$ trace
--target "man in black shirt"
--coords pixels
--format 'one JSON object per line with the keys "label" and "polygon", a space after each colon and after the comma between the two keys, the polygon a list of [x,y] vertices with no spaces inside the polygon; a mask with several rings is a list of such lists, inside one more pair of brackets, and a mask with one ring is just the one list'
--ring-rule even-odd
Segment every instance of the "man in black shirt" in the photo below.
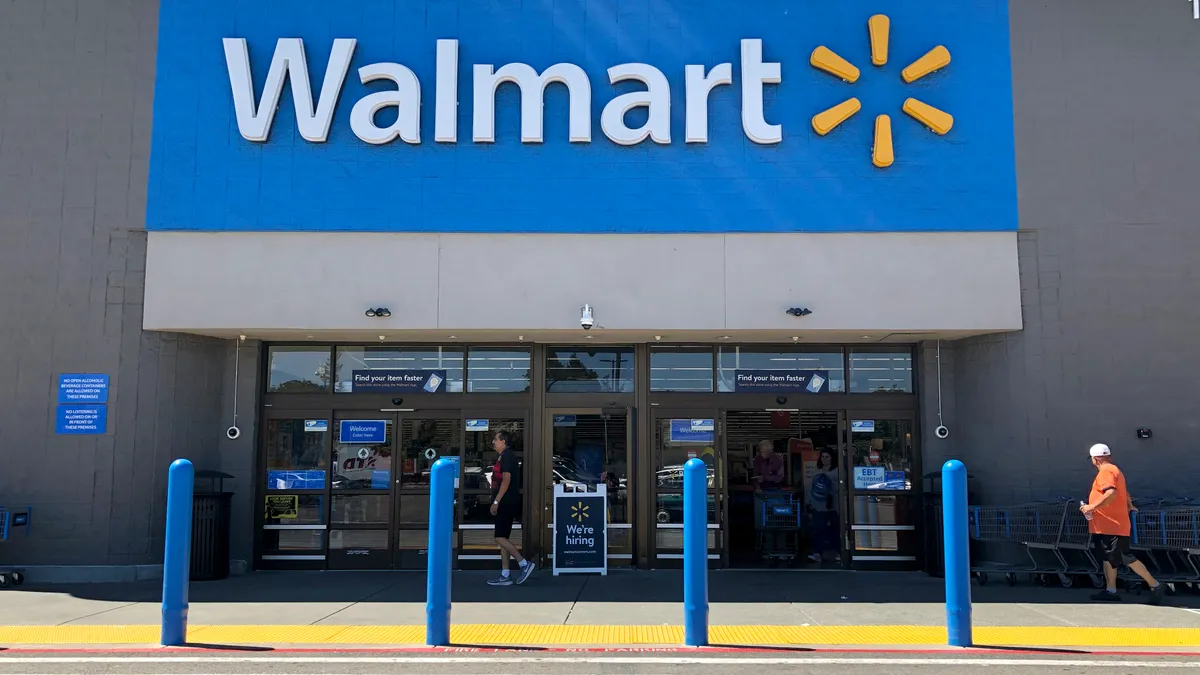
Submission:
{"label": "man in black shirt", "polygon": [[[507,430],[499,430],[494,434],[493,447],[499,455],[493,468],[491,483],[493,500],[490,511],[495,518],[494,538],[501,551],[502,569],[501,576],[487,581],[490,586],[505,586],[524,583],[534,571],[536,565],[522,557],[516,546],[509,539],[515,520],[519,517],[521,509],[522,468],[520,460],[510,449],[511,437]],[[510,556],[517,561],[520,569],[515,578],[509,574]]]}

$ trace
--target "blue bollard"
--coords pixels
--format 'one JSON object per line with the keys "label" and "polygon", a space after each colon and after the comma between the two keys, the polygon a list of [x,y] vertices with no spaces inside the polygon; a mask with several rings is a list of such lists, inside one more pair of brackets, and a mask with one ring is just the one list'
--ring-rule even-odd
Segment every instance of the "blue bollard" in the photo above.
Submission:
{"label": "blue bollard", "polygon": [[957,647],[972,647],[971,586],[968,534],[967,472],[963,462],[951,459],[944,464],[942,473],[946,603],[948,644]]}
{"label": "blue bollard", "polygon": [[708,570],[707,525],[708,469],[702,460],[694,458],[687,461],[684,467],[683,507],[684,515],[684,608],[685,644],[689,646],[708,646]]}
{"label": "blue bollard", "polygon": [[452,460],[443,458],[434,463],[431,473],[431,487],[429,517],[429,539],[427,555],[427,605],[426,644],[430,646],[446,646],[450,644],[451,606],[452,540],[454,516],[454,480],[458,472],[458,464]]}
{"label": "blue bollard", "polygon": [[187,641],[188,597],[190,574],[191,532],[193,504],[194,470],[192,463],[186,459],[178,459],[172,463],[169,469],[167,501],[162,600],[162,617],[160,641],[163,646],[184,646]]}

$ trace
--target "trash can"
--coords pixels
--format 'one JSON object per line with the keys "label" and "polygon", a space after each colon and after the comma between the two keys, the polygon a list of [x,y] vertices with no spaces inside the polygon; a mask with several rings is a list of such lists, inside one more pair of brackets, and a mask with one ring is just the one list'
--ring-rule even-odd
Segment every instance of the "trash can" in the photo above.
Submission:
{"label": "trash can", "polygon": [[[923,475],[923,511],[924,525],[923,568],[926,573],[935,577],[944,577],[944,536],[943,525],[941,471],[937,471]],[[968,473],[967,482],[968,505],[978,504],[978,493],[976,479]],[[977,541],[972,540],[969,544],[969,558],[976,559]]]}
{"label": "trash can", "polygon": [[233,479],[232,475],[217,471],[199,471],[195,473],[196,486],[193,492],[192,538],[190,572],[190,581],[218,580],[228,578],[230,569],[231,492],[223,491],[223,479]]}

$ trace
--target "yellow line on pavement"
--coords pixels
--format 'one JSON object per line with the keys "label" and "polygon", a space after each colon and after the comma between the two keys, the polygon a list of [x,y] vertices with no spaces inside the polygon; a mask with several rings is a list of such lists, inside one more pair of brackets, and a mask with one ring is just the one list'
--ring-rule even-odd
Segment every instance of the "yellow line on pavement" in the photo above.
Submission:
{"label": "yellow line on pavement", "polygon": [[[482,624],[453,626],[450,640],[457,645],[490,646],[590,646],[677,645],[683,643],[683,629],[678,626],[550,625],[514,625]],[[425,627],[413,625],[389,626],[311,625],[196,625],[189,628],[188,637],[191,642],[213,645],[423,645]],[[934,626],[714,626],[710,628],[710,642],[715,645],[945,645],[945,628]],[[1012,646],[1166,647],[1200,647],[1200,628],[1128,628],[1040,626],[975,627],[973,636],[977,645]],[[160,627],[152,625],[105,626],[101,625],[71,625],[63,626],[0,626],[0,644],[17,645],[157,644]]]}

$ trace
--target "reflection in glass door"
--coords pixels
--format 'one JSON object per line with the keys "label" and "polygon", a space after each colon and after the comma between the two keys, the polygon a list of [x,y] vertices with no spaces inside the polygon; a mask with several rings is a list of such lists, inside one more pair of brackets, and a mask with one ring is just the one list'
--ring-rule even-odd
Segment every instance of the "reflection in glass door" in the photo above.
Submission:
{"label": "reflection in glass door", "polygon": [[850,523],[852,558],[856,567],[884,564],[891,566],[910,566],[916,562],[919,546],[916,528],[916,496],[913,490],[914,463],[916,459],[913,419],[907,416],[858,413],[851,413],[848,427],[851,491],[850,508],[852,517]]}
{"label": "reflection in glass door", "polygon": [[[524,504],[525,438],[525,419],[510,416],[467,413],[464,420],[465,444],[463,449],[459,523],[460,538],[459,546],[461,566],[496,568],[500,557],[494,538],[494,518],[490,513],[494,481],[500,479],[494,473],[494,467],[499,457],[492,444],[497,431],[506,431],[511,439],[508,452],[513,452],[520,461],[522,476],[520,493]],[[524,549],[522,524],[525,520],[523,507],[518,522],[514,524],[510,541],[520,549]]]}
{"label": "reflection in glass door", "polygon": [[590,489],[603,482],[608,490],[608,556],[610,565],[628,565],[632,563],[634,538],[632,514],[629,496],[632,490],[629,453],[631,426],[628,409],[597,410],[547,410],[551,455],[551,477],[544,487],[544,506],[547,522],[543,547],[549,558],[553,549],[552,515],[554,483]]}
{"label": "reflection in glass door", "polygon": [[721,505],[724,486],[724,469],[721,455],[716,410],[675,412],[659,410],[653,421],[654,436],[655,490],[654,536],[655,556],[659,567],[669,567],[682,564],[665,561],[682,561],[683,545],[683,480],[685,463],[691,459],[700,459],[707,467],[708,556],[710,560],[720,560],[724,549],[721,524],[724,520]]}

